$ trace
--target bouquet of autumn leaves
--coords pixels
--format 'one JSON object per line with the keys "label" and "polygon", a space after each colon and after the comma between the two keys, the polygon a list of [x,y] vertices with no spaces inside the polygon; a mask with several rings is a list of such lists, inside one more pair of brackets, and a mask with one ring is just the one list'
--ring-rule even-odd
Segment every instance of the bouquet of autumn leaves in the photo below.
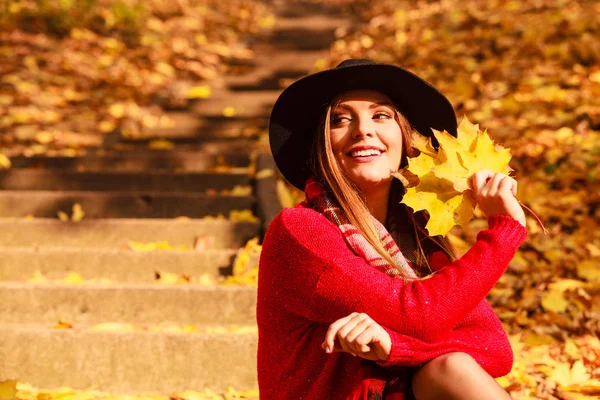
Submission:
{"label": "bouquet of autumn leaves", "polygon": [[486,131],[480,133],[479,126],[471,123],[464,117],[457,129],[457,138],[444,131],[432,130],[439,144],[438,151],[433,147],[431,139],[416,133],[413,138],[413,146],[421,152],[419,156],[408,159],[408,166],[393,175],[405,184],[407,190],[401,202],[416,211],[427,210],[430,217],[426,227],[431,236],[445,235],[457,224],[464,228],[473,217],[476,201],[473,195],[471,184],[472,175],[482,169],[508,174],[513,170],[508,165],[511,158],[510,150],[494,143]]}

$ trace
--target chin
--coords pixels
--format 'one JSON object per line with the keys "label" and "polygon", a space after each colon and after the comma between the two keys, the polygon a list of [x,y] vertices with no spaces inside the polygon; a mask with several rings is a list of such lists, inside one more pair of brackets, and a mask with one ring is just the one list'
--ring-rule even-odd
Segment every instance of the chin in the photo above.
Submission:
{"label": "chin", "polygon": [[391,181],[392,177],[389,173],[385,176],[372,176],[364,177],[366,176],[356,177],[351,177],[352,182],[360,188],[364,190],[364,189],[376,187],[380,185],[389,184]]}

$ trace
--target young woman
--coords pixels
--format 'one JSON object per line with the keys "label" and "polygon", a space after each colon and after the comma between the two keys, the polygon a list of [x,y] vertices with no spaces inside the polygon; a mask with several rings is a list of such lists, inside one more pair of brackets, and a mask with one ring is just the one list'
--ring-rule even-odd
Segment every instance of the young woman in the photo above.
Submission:
{"label": "young woman", "polygon": [[448,100],[428,83],[400,67],[363,60],[347,60],[336,67],[301,79],[283,91],[273,108],[270,124],[270,142],[275,161],[285,179],[306,192],[306,200],[293,208],[283,210],[271,223],[264,240],[260,264],[257,311],[259,332],[258,376],[261,399],[511,399],[493,378],[509,374],[514,357],[504,329],[485,297],[504,272],[517,249],[527,236],[523,211],[515,197],[517,184],[511,177],[482,170],[475,174],[471,184],[479,206],[488,218],[488,229],[479,232],[475,245],[463,256],[457,259],[445,238],[428,236],[424,228],[426,215],[413,212],[399,203],[405,189],[390,174],[405,165],[412,154],[411,129],[431,137],[433,128],[456,134],[456,117]]}

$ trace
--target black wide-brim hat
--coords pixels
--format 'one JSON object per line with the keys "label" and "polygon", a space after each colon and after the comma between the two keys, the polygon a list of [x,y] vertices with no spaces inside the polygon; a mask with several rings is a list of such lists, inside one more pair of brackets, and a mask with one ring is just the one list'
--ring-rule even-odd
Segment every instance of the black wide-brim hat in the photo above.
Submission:
{"label": "black wide-brim hat", "polygon": [[276,165],[285,178],[296,187],[303,191],[306,180],[313,174],[308,164],[318,128],[325,115],[327,107],[337,95],[349,90],[367,89],[379,91],[388,96],[416,130],[425,136],[433,136],[431,129],[445,130],[456,136],[457,124],[456,116],[450,101],[433,86],[409,71],[394,65],[377,63],[366,59],[352,59],[341,62],[337,67],[306,76],[288,86],[279,96],[272,109],[269,125],[269,136],[271,149]]}

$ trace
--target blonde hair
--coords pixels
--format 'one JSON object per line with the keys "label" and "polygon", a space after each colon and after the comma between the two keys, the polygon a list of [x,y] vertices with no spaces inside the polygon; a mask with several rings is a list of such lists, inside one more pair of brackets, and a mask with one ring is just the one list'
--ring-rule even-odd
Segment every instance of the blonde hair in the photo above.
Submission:
{"label": "blonde hair", "polygon": [[[333,152],[330,135],[330,129],[331,114],[337,104],[332,104],[327,107],[325,117],[318,129],[317,137],[313,145],[313,169],[331,191],[350,222],[365,238],[371,244],[381,257],[401,271],[381,242],[378,235],[365,200],[360,190],[348,177],[339,164]],[[437,239],[429,236],[424,227],[425,218],[420,211],[420,218],[415,218],[415,214],[407,211],[407,216],[414,229],[418,252],[417,263],[426,266],[431,271],[422,246],[422,241],[431,240],[453,260],[456,254],[446,238]],[[414,156],[417,151],[412,145],[412,127],[404,116],[396,109],[395,118],[401,130],[403,146],[400,167],[406,166],[408,156]],[[431,276],[427,276],[418,279],[426,279]]]}

